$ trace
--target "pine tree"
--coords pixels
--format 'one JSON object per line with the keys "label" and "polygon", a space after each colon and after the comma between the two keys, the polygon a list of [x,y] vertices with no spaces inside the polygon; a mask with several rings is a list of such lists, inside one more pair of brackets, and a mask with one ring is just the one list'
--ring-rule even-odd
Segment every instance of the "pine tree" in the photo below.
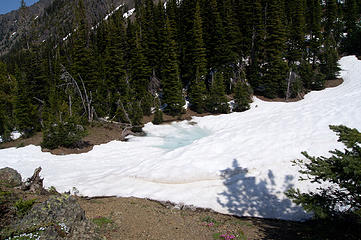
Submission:
{"label": "pine tree", "polygon": [[206,108],[208,112],[215,113],[227,113],[229,112],[229,108],[225,92],[224,80],[223,75],[221,72],[216,72],[214,75],[214,80],[213,78],[212,84],[210,88],[210,94],[208,97],[206,104]]}
{"label": "pine tree", "polygon": [[320,59],[320,49],[322,44],[321,37],[322,39],[321,30],[321,7],[320,0],[307,0],[306,26],[307,32],[309,36],[309,43],[308,41],[309,48],[308,61],[312,63],[312,68],[316,68],[317,63]]}
{"label": "pine tree", "polygon": [[336,0],[326,0],[326,11],[325,15],[326,19],[324,29],[325,27],[325,34],[327,35],[332,34],[330,33],[334,31],[334,27],[337,19],[337,4]]}
{"label": "pine tree", "polygon": [[252,17],[252,37],[250,47],[251,45],[250,52],[250,61],[247,75],[251,85],[256,89],[260,89],[261,83],[261,69],[260,65],[264,62],[264,47],[265,29],[263,16],[263,12],[261,0],[254,0],[252,8],[253,12]]}
{"label": "pine tree", "polygon": [[291,0],[287,1],[288,7],[288,22],[289,29],[287,58],[291,64],[296,62],[300,63],[300,62],[304,55],[304,51],[305,47],[304,48],[305,30],[305,17],[304,7],[305,3],[304,0]]}
{"label": "pine tree", "polygon": [[193,47],[192,52],[193,72],[193,76],[190,87],[189,92],[189,96],[191,105],[191,109],[199,113],[203,113],[205,106],[205,100],[206,88],[205,84],[207,71],[206,68],[206,51],[203,40],[202,20],[201,17],[200,6],[197,2],[196,9],[194,18],[193,35]]}
{"label": "pine tree", "polygon": [[346,0],[345,3],[345,14],[344,19],[346,30],[348,36],[352,37],[352,33],[353,35],[356,30],[357,32],[357,23],[356,25],[358,15],[357,10],[357,4],[355,0]]}
{"label": "pine tree", "polygon": [[327,187],[320,187],[315,191],[305,193],[301,193],[299,189],[291,189],[285,194],[297,204],[302,205],[307,212],[312,212],[316,218],[323,219],[331,219],[343,216],[348,219],[348,224],[352,223],[352,219],[358,221],[361,215],[361,163],[361,133],[356,129],[352,129],[342,126],[330,126],[330,129],[334,131],[338,136],[338,141],[343,143],[346,147],[345,151],[335,150],[329,152],[333,155],[329,157],[312,157],[306,152],[301,153],[307,158],[307,161],[300,160],[294,161],[301,169],[299,172],[304,176],[303,180],[320,183],[325,182],[332,183]]}
{"label": "pine tree", "polygon": [[264,74],[263,79],[264,90],[263,94],[267,97],[272,98],[285,94],[286,86],[286,79],[287,65],[283,59],[283,55],[285,48],[284,44],[285,42],[285,35],[282,24],[282,11],[281,7],[284,1],[280,0],[275,1],[271,0],[268,3],[269,11],[268,9],[267,32],[267,36],[265,42],[265,61],[266,63],[263,70]]}
{"label": "pine tree", "polygon": [[163,113],[160,109],[160,102],[158,98],[157,100],[157,104],[156,102],[154,117],[152,123],[156,125],[158,125],[162,123],[163,121]]}
{"label": "pine tree", "polygon": [[16,66],[16,74],[15,76],[17,81],[16,90],[16,95],[14,105],[14,111],[16,123],[17,130],[21,132],[24,137],[29,137],[33,134],[36,129],[36,123],[35,106],[31,102],[28,91],[29,87],[25,74]]}
{"label": "pine tree", "polygon": [[225,39],[223,25],[218,6],[216,0],[208,0],[206,4],[206,11],[204,23],[204,30],[205,44],[207,49],[208,69],[221,70],[225,61],[227,52],[229,55],[229,52],[225,43]]}
{"label": "pine tree", "polygon": [[97,89],[99,81],[99,77],[97,69],[97,59],[94,51],[90,44],[89,33],[89,27],[86,21],[86,18],[84,4],[82,0],[80,0],[76,11],[77,15],[77,21],[75,28],[78,30],[72,34],[73,40],[73,49],[71,70],[72,74],[79,82],[83,81],[86,87],[89,92],[95,93]]}
{"label": "pine tree", "polygon": [[110,20],[109,25],[107,41],[105,52],[104,68],[105,72],[105,85],[107,92],[108,114],[113,115],[117,107],[115,103],[119,100],[124,104],[129,100],[129,88],[126,77],[126,66],[124,57],[125,43],[125,32],[124,23],[122,18],[118,19]]}
{"label": "pine tree", "polygon": [[12,129],[12,113],[13,109],[12,108],[13,104],[15,81],[12,76],[8,73],[6,64],[0,61],[0,136],[3,142],[10,140],[10,133]]}
{"label": "pine tree", "polygon": [[322,73],[326,75],[325,76],[327,80],[331,80],[336,79],[337,76],[339,71],[341,70],[338,65],[338,59],[339,59],[337,51],[337,47],[334,39],[332,34],[331,34],[326,37],[324,45],[324,51],[322,56],[321,67]]}
{"label": "pine tree", "polygon": [[140,34],[140,30],[138,27],[134,41],[135,47],[132,51],[131,55],[130,64],[130,85],[133,91],[136,100],[140,102],[142,110],[142,112],[148,115],[150,112],[150,108],[148,88],[149,82],[150,81],[149,68],[145,55],[145,51],[141,43]]}
{"label": "pine tree", "polygon": [[188,86],[192,80],[194,76],[193,67],[192,56],[193,52],[193,41],[188,41],[193,38],[193,31],[192,31],[194,24],[194,20],[196,4],[197,0],[183,0],[180,4],[179,14],[180,16],[181,22],[179,30],[180,34],[179,33],[180,63],[180,74],[183,86]]}
{"label": "pine tree", "polygon": [[232,110],[238,112],[242,112],[248,110],[250,107],[250,103],[252,102],[251,95],[251,88],[245,83],[241,81],[239,81],[236,83],[235,90],[235,94],[234,98],[235,104],[235,108]]}
{"label": "pine tree", "polygon": [[164,58],[165,65],[162,76],[163,102],[166,106],[165,111],[171,115],[177,115],[181,114],[183,108],[184,102],[182,91],[182,85],[179,76],[178,64],[176,52],[176,46],[175,41],[171,33],[175,31],[170,30],[175,26],[171,26],[169,21],[167,17],[165,30],[167,33],[167,37],[164,43],[165,60]]}

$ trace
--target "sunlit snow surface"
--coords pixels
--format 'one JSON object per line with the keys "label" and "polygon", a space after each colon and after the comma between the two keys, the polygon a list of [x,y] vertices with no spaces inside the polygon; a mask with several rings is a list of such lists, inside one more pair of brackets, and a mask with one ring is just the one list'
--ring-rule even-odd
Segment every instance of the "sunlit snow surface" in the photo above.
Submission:
{"label": "sunlit snow surface", "polygon": [[343,124],[361,130],[361,63],[354,56],[341,58],[342,76],[345,82],[341,86],[307,94],[304,100],[293,103],[282,103],[266,102],[256,99],[248,112],[198,118],[192,120],[196,125],[187,121],[158,126],[147,124],[144,129],[148,133],[148,137],[133,137],[127,142],[114,141],[94,148],[91,152],[78,155],[57,156],[41,152],[40,147],[32,146],[0,150],[0,167],[8,166],[15,168],[24,176],[30,176],[36,167],[43,166],[42,176],[47,187],[54,186],[60,191],[66,191],[75,187],[84,195],[89,196],[110,195],[143,197],[160,200],[165,200],[213,209],[219,212],[247,216],[300,220],[308,217],[300,208],[294,206],[282,193],[292,185],[305,190],[315,188],[310,183],[297,181],[298,175],[297,168],[292,165],[291,160],[302,157],[301,151],[307,151],[312,155],[327,155],[330,149],[344,147],[337,140],[337,136],[329,129],[329,125]]}

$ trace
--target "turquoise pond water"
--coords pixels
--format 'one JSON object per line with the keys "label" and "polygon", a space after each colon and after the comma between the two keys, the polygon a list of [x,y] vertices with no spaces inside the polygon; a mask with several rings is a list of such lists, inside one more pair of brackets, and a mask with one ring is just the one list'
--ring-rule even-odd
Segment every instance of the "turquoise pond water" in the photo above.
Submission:
{"label": "turquoise pond water", "polygon": [[200,126],[195,125],[190,127],[174,126],[174,128],[169,135],[161,136],[157,136],[163,139],[163,144],[154,146],[155,147],[161,148],[170,151],[186,146],[191,144],[197,140],[201,139],[210,135],[211,133],[209,130],[198,127]]}

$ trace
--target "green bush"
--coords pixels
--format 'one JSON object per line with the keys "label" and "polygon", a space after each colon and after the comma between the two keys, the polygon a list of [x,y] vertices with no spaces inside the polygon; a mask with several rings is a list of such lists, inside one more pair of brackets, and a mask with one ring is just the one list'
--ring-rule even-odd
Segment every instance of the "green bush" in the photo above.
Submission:
{"label": "green bush", "polygon": [[350,216],[360,219],[361,215],[361,134],[358,130],[349,128],[341,125],[342,126],[329,126],[339,137],[338,141],[344,143],[346,147],[345,151],[336,150],[330,151],[332,157],[315,157],[308,155],[306,151],[302,153],[307,159],[307,161],[301,160],[294,161],[295,164],[301,167],[300,173],[307,177],[300,180],[308,180],[321,184],[325,182],[332,183],[327,187],[320,186],[316,191],[305,193],[301,193],[299,189],[291,189],[285,194],[297,204],[302,206],[306,211],[314,213],[315,217],[321,219],[332,219],[345,216],[350,220]]}
{"label": "green bush", "polygon": [[36,200],[36,199],[25,200],[19,199],[21,200],[16,201],[15,205],[17,212],[18,215],[20,216],[24,216],[31,208],[34,204]]}
{"label": "green bush", "polygon": [[153,124],[158,125],[162,123],[163,121],[163,112],[157,108],[155,112],[153,121],[152,122]]}
{"label": "green bush", "polygon": [[43,130],[43,140],[41,144],[42,148],[53,149],[60,147],[72,148],[81,147],[82,143],[82,139],[86,134],[86,132],[82,126],[77,124],[72,119],[67,122],[61,122],[50,124],[45,128]]}
{"label": "green bush", "polygon": [[250,87],[245,83],[241,81],[239,81],[236,83],[235,90],[235,94],[234,99],[235,103],[235,107],[233,110],[237,112],[240,112],[248,110],[250,107],[250,103],[252,102],[252,98],[251,97],[252,91]]}

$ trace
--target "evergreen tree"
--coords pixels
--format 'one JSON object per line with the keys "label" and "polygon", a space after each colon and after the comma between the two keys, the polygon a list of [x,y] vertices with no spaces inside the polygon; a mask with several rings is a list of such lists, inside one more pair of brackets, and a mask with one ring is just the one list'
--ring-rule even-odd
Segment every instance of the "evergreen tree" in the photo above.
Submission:
{"label": "evergreen tree", "polygon": [[337,1],[335,0],[326,0],[326,11],[325,15],[326,19],[324,29],[325,27],[325,34],[327,35],[331,34],[334,30],[335,25],[337,18]]}
{"label": "evergreen tree", "polygon": [[333,155],[329,157],[312,157],[305,152],[301,153],[307,158],[307,161],[299,160],[295,161],[301,168],[300,173],[306,177],[301,180],[308,180],[319,183],[328,182],[333,183],[328,187],[320,187],[315,191],[306,193],[302,193],[297,189],[292,189],[287,192],[287,196],[291,198],[297,204],[302,205],[306,211],[314,213],[316,218],[327,219],[337,218],[343,215],[349,219],[354,215],[359,219],[361,215],[361,150],[361,133],[355,129],[351,129],[344,126],[329,126],[339,137],[338,141],[343,143],[346,147],[345,151],[335,150],[329,152]]}
{"label": "evergreen tree", "polygon": [[288,19],[289,33],[288,40],[289,38],[288,45],[287,58],[292,65],[295,61],[300,62],[304,55],[304,51],[305,47],[304,48],[305,30],[305,20],[304,15],[305,17],[304,7],[305,3],[304,0],[289,0],[291,1],[286,1],[288,5]]}
{"label": "evergreen tree", "polygon": [[214,74],[214,78],[211,85],[210,92],[206,104],[206,108],[208,112],[215,113],[227,113],[229,112],[229,108],[227,100],[225,93],[225,89],[223,75],[221,72],[217,72]]}
{"label": "evergreen tree", "polygon": [[164,47],[165,59],[164,58],[165,65],[162,76],[163,102],[166,106],[165,111],[172,115],[177,115],[181,114],[183,108],[184,102],[182,91],[182,85],[179,76],[178,64],[176,52],[176,46],[175,41],[171,33],[175,31],[170,30],[175,26],[171,26],[169,21],[167,17],[165,30],[167,33],[167,37],[164,43]]}
{"label": "evergreen tree", "polygon": [[320,49],[322,44],[321,37],[322,39],[321,30],[321,7],[320,0],[307,0],[307,12],[306,16],[307,21],[306,22],[306,26],[309,37],[308,45],[309,45],[308,57],[308,61],[312,63],[312,68],[316,68],[317,63],[320,59]]}
{"label": "evergreen tree", "polygon": [[265,42],[265,64],[263,72],[264,72],[263,80],[264,92],[263,91],[264,96],[271,98],[284,95],[286,88],[286,79],[287,65],[283,59],[283,55],[285,48],[284,44],[285,42],[285,35],[282,24],[282,11],[283,0],[275,0],[277,1],[269,0],[268,3],[267,36]]}
{"label": "evergreen tree", "polygon": [[13,108],[12,110],[14,94],[15,81],[12,76],[8,73],[6,64],[0,61],[0,136],[3,142],[10,140],[10,135],[12,128],[12,114]]}
{"label": "evergreen tree", "polygon": [[158,100],[156,104],[154,116],[152,123],[156,125],[158,125],[162,123],[163,121],[163,112],[159,109],[160,105],[160,103],[159,99],[156,100]]}
{"label": "evergreen tree", "polygon": [[193,35],[193,47],[192,52],[193,72],[193,76],[190,87],[189,92],[189,96],[191,105],[191,109],[199,113],[203,113],[205,106],[205,100],[206,88],[205,84],[207,71],[206,68],[206,51],[203,40],[202,22],[201,17],[200,6],[197,2],[196,9],[194,18]]}
{"label": "evergreen tree", "polygon": [[17,130],[21,132],[24,137],[29,137],[33,134],[36,129],[36,120],[35,106],[31,102],[28,91],[29,87],[25,74],[17,67],[15,76],[17,81],[16,90],[16,95],[14,105],[14,111],[16,123]]}
{"label": "evergreen tree", "polygon": [[116,103],[119,99],[124,105],[129,99],[129,87],[127,81],[126,70],[126,66],[124,57],[125,43],[125,30],[124,23],[122,18],[118,19],[110,19],[109,25],[107,41],[105,52],[104,68],[105,72],[105,84],[107,95],[108,114],[113,115],[116,109]]}
{"label": "evergreen tree", "polygon": [[196,4],[197,0],[183,0],[180,4],[180,22],[181,22],[179,31],[180,33],[179,39],[180,39],[179,45],[180,51],[179,49],[180,55],[180,74],[183,86],[188,86],[194,77],[192,57],[193,53],[193,41],[188,41],[193,38],[193,31],[192,31],[194,24],[194,20]]}
{"label": "evergreen tree", "polygon": [[250,46],[251,46],[250,53],[250,59],[248,71],[247,75],[250,83],[257,91],[261,89],[261,74],[262,74],[260,65],[264,62],[264,47],[265,29],[263,16],[263,12],[261,0],[254,0],[252,7],[253,12],[252,17],[252,38]]}
{"label": "evergreen tree", "polygon": [[235,90],[235,94],[234,98],[235,104],[235,108],[232,110],[238,112],[242,112],[248,110],[250,107],[250,103],[252,102],[251,95],[251,88],[245,83],[241,81],[239,81],[236,83]]}
{"label": "evergreen tree", "polygon": [[334,39],[332,34],[330,34],[330,35],[326,37],[324,45],[324,51],[322,56],[321,69],[323,74],[325,74],[326,79],[331,80],[336,79],[337,76],[340,69],[338,66],[338,58],[337,47]]}
{"label": "evergreen tree", "polygon": [[207,50],[208,68],[211,68],[215,70],[221,70],[227,56],[226,57],[227,52],[229,55],[229,50],[227,49],[227,45],[225,45],[225,41],[223,25],[218,6],[216,0],[210,0],[206,2],[205,15],[206,17],[204,21],[204,32],[205,42]]}
{"label": "evergreen tree", "polygon": [[76,79],[80,82],[84,81],[85,86],[89,92],[95,93],[97,89],[99,81],[99,77],[97,69],[97,59],[94,51],[90,45],[89,34],[89,27],[86,21],[86,17],[85,13],[84,4],[82,0],[80,0],[76,11],[77,15],[77,25],[74,27],[78,30],[72,34],[73,38],[72,59],[71,72],[75,79]]}

